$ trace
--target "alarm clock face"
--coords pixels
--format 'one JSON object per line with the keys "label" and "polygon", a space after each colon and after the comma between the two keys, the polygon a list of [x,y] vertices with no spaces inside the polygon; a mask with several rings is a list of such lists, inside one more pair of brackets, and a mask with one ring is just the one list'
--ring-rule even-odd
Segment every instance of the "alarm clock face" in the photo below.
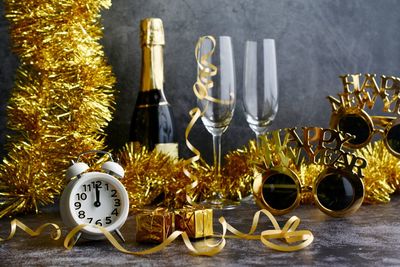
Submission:
{"label": "alarm clock face", "polygon": [[[112,231],[121,227],[127,218],[129,208],[128,205],[129,202],[127,193],[124,187],[117,179],[106,173],[94,172],[87,173],[77,180],[69,194],[69,206],[68,208],[73,221],[77,224],[83,224],[98,225],[104,227],[109,231]],[[100,234],[101,232],[98,228],[91,226],[87,226],[81,230],[88,234]]]}

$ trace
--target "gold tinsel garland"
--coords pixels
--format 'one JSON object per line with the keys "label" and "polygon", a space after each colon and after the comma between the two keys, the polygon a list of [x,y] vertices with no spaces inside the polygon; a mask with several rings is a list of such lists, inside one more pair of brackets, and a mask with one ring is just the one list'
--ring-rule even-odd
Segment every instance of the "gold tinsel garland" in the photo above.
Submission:
{"label": "gold tinsel garland", "polygon": [[[164,154],[154,151],[149,152],[146,148],[138,146],[133,143],[129,143],[120,151],[119,156],[121,163],[125,170],[125,176],[122,181],[126,188],[130,199],[131,207],[131,212],[148,205],[155,205],[159,204],[171,208],[182,208],[186,203],[186,194],[191,195],[197,202],[208,198],[215,191],[219,181],[215,181],[213,167],[202,160],[196,162],[187,167],[196,179],[197,177],[198,185],[189,192],[185,191],[193,181],[188,178],[183,172],[183,168],[186,164],[184,160],[175,160]],[[253,178],[253,162],[255,154],[255,143],[251,141],[248,148],[247,146],[229,153],[225,157],[226,164],[222,170],[222,176],[224,180],[222,191],[223,194],[232,199],[240,199],[250,194]]]}
{"label": "gold tinsel garland", "polygon": [[[190,182],[182,172],[183,163],[182,160],[175,161],[167,155],[160,153],[155,150],[149,152],[145,147],[141,147],[133,143],[127,143],[119,154],[120,161],[125,170],[125,177],[121,180],[128,192],[131,211],[143,207],[147,205],[156,204],[162,200],[166,201],[166,205],[177,206],[183,205],[182,201],[185,197],[185,192],[178,191],[183,188]],[[171,199],[174,202],[170,203]]]}
{"label": "gold tinsel garland", "polygon": [[[123,182],[128,191],[131,203],[131,211],[149,205],[161,205],[170,208],[182,208],[186,203],[186,194],[193,195],[197,202],[206,199],[217,189],[218,181],[215,181],[213,168],[201,159],[188,167],[193,176],[197,178],[198,185],[186,193],[185,189],[193,182],[183,172],[184,160],[177,161],[155,151],[149,152],[144,148],[128,143],[119,155],[126,172]],[[390,201],[390,195],[400,189],[400,179],[398,175],[400,171],[400,164],[397,158],[389,153],[382,142],[377,142],[354,152],[368,160],[368,164],[364,171],[365,196],[364,203],[385,203]],[[250,141],[247,146],[228,153],[225,157],[225,163],[222,169],[222,177],[224,181],[221,192],[231,199],[240,199],[250,194],[252,189],[254,168],[265,168],[265,163],[256,150],[254,141]],[[326,166],[318,164],[294,163],[287,157],[290,169],[298,176],[303,189],[308,189],[303,192],[301,203],[306,204],[313,204],[314,198],[311,190],[314,181]],[[270,140],[262,146],[268,145],[271,152],[271,159],[275,164],[280,164],[281,157],[276,154],[281,150]]]}
{"label": "gold tinsel garland", "polygon": [[102,29],[100,23],[100,9],[111,7],[111,0],[90,0],[84,1],[66,0],[62,1],[56,0],[5,0],[6,16],[10,23],[10,31],[14,52],[19,56],[20,66],[17,70],[16,80],[7,109],[8,115],[8,126],[12,134],[8,138],[6,147],[9,152],[0,166],[0,217],[20,212],[37,211],[40,206],[52,203],[55,197],[59,195],[64,185],[64,172],[73,158],[82,151],[93,149],[102,149],[104,145],[104,128],[112,118],[111,106],[114,101],[112,86],[116,82],[110,67],[106,64],[102,47],[98,42],[102,35]]}
{"label": "gold tinsel garland", "polygon": [[304,204],[310,204],[314,202],[314,197],[312,191],[313,182],[323,170],[325,166],[318,164],[308,164],[302,163],[299,168],[293,170],[298,175],[300,184],[303,189],[307,189],[302,194],[301,199],[301,203]]}
{"label": "gold tinsel garland", "polygon": [[365,147],[356,151],[355,153],[365,158],[368,163],[364,171],[364,180],[366,197],[365,195],[364,203],[374,204],[375,203],[386,203],[390,201],[390,195],[400,189],[400,163],[399,159],[392,155],[387,149],[382,140],[374,143],[369,144]]}

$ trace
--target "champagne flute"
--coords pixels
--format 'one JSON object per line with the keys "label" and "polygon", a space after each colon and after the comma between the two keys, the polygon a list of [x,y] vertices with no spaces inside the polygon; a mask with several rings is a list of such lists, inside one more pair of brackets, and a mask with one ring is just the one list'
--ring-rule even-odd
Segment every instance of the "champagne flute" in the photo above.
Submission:
{"label": "champagne flute", "polygon": [[[276,63],[275,41],[272,39],[264,39],[260,45],[255,41],[246,41],[245,48],[243,87],[243,104],[247,123],[255,134],[256,138],[257,149],[261,149],[261,136],[266,133],[268,127],[274,119],[278,110],[278,89]],[[251,194],[241,201],[249,204],[255,202]]]}
{"label": "champagne flute", "polygon": [[268,127],[274,119],[278,110],[278,92],[277,71],[276,62],[275,41],[272,39],[264,39],[261,48],[256,41],[246,41],[245,50],[244,78],[243,95],[243,102],[246,119],[251,129],[256,135],[257,148],[259,149],[261,144],[260,136],[266,133]]}
{"label": "champagne flute", "polygon": [[[206,97],[202,98],[198,98],[198,106],[202,112],[201,118],[204,125],[208,132],[212,135],[213,145],[213,153],[215,178],[220,189],[222,184],[221,169],[221,136],[227,129],[231,121],[234,112],[236,100],[236,88],[234,59],[231,38],[228,36],[220,36],[215,39],[210,36],[205,36],[200,38],[199,46],[197,51],[198,63],[198,79],[203,84]],[[224,198],[220,191],[213,193],[212,198],[205,201],[204,204],[210,207],[228,209],[234,208],[238,203]]]}

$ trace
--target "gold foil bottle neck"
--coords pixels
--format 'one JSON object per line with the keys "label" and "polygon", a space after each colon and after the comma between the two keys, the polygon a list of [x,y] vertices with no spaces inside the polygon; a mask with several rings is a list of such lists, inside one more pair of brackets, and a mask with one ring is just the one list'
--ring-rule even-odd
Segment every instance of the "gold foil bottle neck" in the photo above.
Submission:
{"label": "gold foil bottle neck", "polygon": [[162,90],[164,86],[164,74],[163,51],[164,46],[165,42],[163,24],[161,20],[157,18],[146,18],[141,21],[141,34],[142,56],[142,68],[141,87],[141,91],[147,91],[155,89]]}
{"label": "gold foil bottle neck", "polygon": [[165,41],[163,23],[161,19],[157,18],[146,18],[141,21],[141,44],[142,46],[151,45],[165,45]]}

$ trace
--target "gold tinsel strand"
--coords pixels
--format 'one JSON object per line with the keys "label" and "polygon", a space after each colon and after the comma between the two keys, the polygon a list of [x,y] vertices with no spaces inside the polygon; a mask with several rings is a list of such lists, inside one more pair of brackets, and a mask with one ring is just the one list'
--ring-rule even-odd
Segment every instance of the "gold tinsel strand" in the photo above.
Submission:
{"label": "gold tinsel strand", "polygon": [[177,161],[164,154],[158,152],[154,150],[150,152],[144,147],[141,147],[132,143],[127,143],[119,154],[120,161],[125,170],[125,176],[122,182],[127,189],[130,201],[130,210],[134,211],[139,208],[149,205],[156,205],[161,203],[169,207],[174,207],[178,208],[184,206],[186,193],[183,189],[190,183],[187,177],[182,173],[183,163],[182,159]]}
{"label": "gold tinsel strand", "polygon": [[100,10],[110,6],[111,2],[106,0],[89,0],[85,1],[63,0],[33,0],[29,1],[13,0],[5,0],[6,16],[10,23],[10,32],[14,51],[19,57],[21,64],[17,71],[16,80],[7,109],[8,115],[8,126],[12,131],[6,146],[9,152],[0,167],[0,217],[21,212],[38,211],[39,206],[53,203],[55,197],[59,195],[64,185],[64,172],[73,158],[82,151],[93,149],[104,149],[104,128],[112,118],[111,106],[114,102],[112,86],[116,82],[110,67],[106,64],[102,47],[98,42],[102,35],[102,29],[100,23]]}
{"label": "gold tinsel strand", "polygon": [[323,170],[325,166],[318,164],[307,164],[303,162],[302,161],[299,168],[292,168],[292,170],[296,173],[299,178],[302,189],[301,203],[304,204],[313,204],[314,202],[314,197],[312,191],[313,183],[318,176]]}
{"label": "gold tinsel strand", "polygon": [[228,153],[225,157],[225,164],[222,170],[222,175],[223,183],[222,192],[225,197],[229,199],[241,199],[251,194],[252,190],[252,186],[254,178],[254,165],[257,161],[257,156],[258,158],[255,141],[251,140],[248,145],[244,147]]}
{"label": "gold tinsel strand", "polygon": [[[125,170],[125,176],[122,181],[126,188],[130,199],[130,210],[134,211],[145,206],[152,205],[160,205],[170,208],[182,208],[186,203],[186,194],[188,194],[197,201],[201,201],[210,197],[218,189],[219,181],[215,180],[213,167],[208,164],[203,160],[198,161],[187,167],[192,174],[198,179],[198,185],[189,192],[185,191],[192,182],[182,171],[186,161],[172,159],[168,156],[155,151],[149,152],[146,148],[138,146],[133,143],[127,143],[119,153],[121,163]],[[232,199],[239,199],[250,194],[253,180],[253,161],[255,157],[255,145],[253,141],[248,145],[250,146],[233,151],[226,155],[225,159],[226,163],[222,171],[222,177],[223,181],[222,193]]]}
{"label": "gold tinsel strand", "polygon": [[390,201],[390,195],[399,189],[399,185],[400,179],[398,174],[400,173],[400,164],[398,159],[389,152],[382,141],[378,141],[356,151],[355,154],[365,158],[368,162],[367,166],[364,170],[365,198],[363,203],[386,203]]}

